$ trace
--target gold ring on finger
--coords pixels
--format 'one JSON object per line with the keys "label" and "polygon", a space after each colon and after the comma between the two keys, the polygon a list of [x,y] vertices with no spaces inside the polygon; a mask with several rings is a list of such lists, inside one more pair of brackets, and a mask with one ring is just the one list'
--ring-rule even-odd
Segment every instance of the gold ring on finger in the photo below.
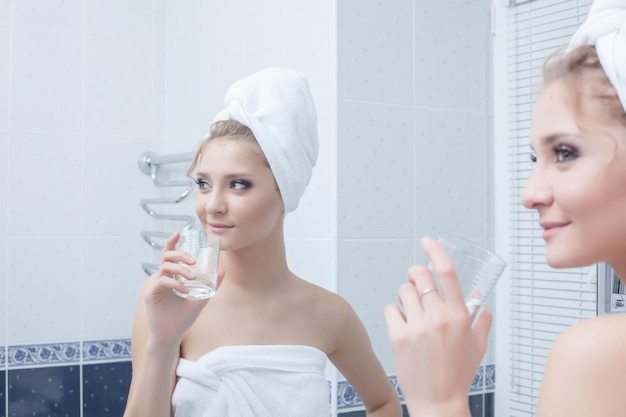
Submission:
{"label": "gold ring on finger", "polygon": [[429,293],[433,292],[437,292],[437,289],[435,288],[428,288],[418,293],[418,299],[421,300],[423,296]]}

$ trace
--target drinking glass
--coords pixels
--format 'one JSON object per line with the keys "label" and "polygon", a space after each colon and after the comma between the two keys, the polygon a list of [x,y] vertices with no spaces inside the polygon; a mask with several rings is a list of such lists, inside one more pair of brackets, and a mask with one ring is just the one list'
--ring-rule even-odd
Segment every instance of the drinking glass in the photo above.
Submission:
{"label": "drinking glass", "polygon": [[181,262],[179,263],[196,274],[196,279],[192,280],[187,279],[181,276],[175,277],[190,291],[187,293],[182,293],[174,289],[174,293],[181,297],[191,299],[205,299],[210,298],[215,294],[218,270],[218,264],[220,248],[220,239],[216,236],[209,234],[202,230],[189,229],[191,230],[185,230],[180,233],[180,238],[176,246],[177,250],[183,251],[188,253],[197,261],[192,265]]}
{"label": "drinking glass", "polygon": [[[498,280],[506,266],[506,262],[494,253],[469,240],[447,233],[439,233],[436,239],[452,260],[464,297],[466,305],[471,316],[473,325],[487,302]],[[430,261],[427,266],[436,276]]]}

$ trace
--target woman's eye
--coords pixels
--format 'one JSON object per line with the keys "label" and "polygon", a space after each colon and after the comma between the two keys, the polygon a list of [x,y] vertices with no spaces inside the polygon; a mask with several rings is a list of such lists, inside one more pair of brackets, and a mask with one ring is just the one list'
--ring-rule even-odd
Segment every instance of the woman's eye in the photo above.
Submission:
{"label": "woman's eye", "polygon": [[557,162],[565,162],[576,158],[578,155],[577,151],[569,146],[560,145],[555,147],[553,151],[556,157]]}
{"label": "woman's eye", "polygon": [[250,183],[249,183],[245,181],[239,181],[233,181],[231,184],[231,188],[237,190],[241,190],[246,189],[250,187]]}
{"label": "woman's eye", "polygon": [[210,186],[211,185],[207,182],[201,179],[196,179],[195,181],[199,189],[208,189]]}
{"label": "woman's eye", "polygon": [[529,158],[532,163],[536,163],[537,162],[537,158],[536,154],[532,153],[529,156]]}

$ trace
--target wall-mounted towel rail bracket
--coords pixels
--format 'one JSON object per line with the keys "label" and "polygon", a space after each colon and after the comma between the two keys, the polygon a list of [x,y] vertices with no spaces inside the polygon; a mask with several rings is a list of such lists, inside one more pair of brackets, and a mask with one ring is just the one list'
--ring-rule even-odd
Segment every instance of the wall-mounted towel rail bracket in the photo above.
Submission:
{"label": "wall-mounted towel rail bracket", "polygon": [[[195,182],[185,177],[184,171],[174,179],[163,179],[159,174],[159,169],[165,165],[172,164],[189,163],[192,158],[192,153],[184,153],[160,156],[152,152],[144,152],[139,156],[138,166],[141,171],[151,177],[154,186],[162,188],[176,188],[183,189],[180,193],[172,197],[145,198],[140,200],[140,205],[153,219],[158,220],[179,222],[183,224],[171,231],[142,231],[141,236],[154,250],[161,250],[164,246],[164,240],[176,230],[186,230],[192,228],[195,222],[195,217],[191,215],[158,212],[152,207],[157,206],[175,205],[189,198],[195,192]],[[144,262],[142,268],[146,274],[150,275],[158,270],[158,265],[154,263]]]}

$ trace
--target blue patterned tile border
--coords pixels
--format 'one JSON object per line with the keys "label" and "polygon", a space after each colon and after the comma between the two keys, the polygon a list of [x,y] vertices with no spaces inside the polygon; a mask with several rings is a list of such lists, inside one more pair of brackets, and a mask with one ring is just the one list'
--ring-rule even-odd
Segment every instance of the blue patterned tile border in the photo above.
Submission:
{"label": "blue patterned tile border", "polygon": [[337,386],[337,410],[344,410],[363,407],[363,403],[362,401],[356,392],[348,382],[344,380],[345,381],[338,381]]}
{"label": "blue patterned tile border", "polygon": [[104,361],[108,362],[124,360],[131,360],[131,344],[130,339],[118,339],[115,340],[84,341],[82,353],[84,362]]}
{"label": "blue patterned tile border", "polygon": [[470,395],[476,393],[481,393],[483,392],[484,382],[484,366],[480,366],[478,369],[470,387],[469,393]]}
{"label": "blue patterned tile border", "polygon": [[[51,366],[68,364],[86,363],[127,361],[131,359],[131,339],[114,339],[109,340],[83,341],[81,346],[80,342],[53,343],[49,344],[20,345],[4,347],[0,347],[0,367],[17,368]],[[484,392],[494,392],[496,380],[494,364],[488,364],[480,367],[471,385],[469,395]],[[362,401],[356,392],[347,381],[338,381],[337,388],[337,408],[342,411],[364,407]],[[388,376],[401,401],[403,397],[395,376]]]}
{"label": "blue patterned tile border", "polygon": [[[345,411],[357,409],[361,409],[365,406],[356,392],[347,381],[338,381],[337,388],[337,411]],[[486,392],[493,392],[495,389],[495,365],[489,364],[480,367],[477,372],[470,388],[469,395]],[[405,401],[395,376],[389,376],[390,381],[394,387],[401,401]]]}
{"label": "blue patterned tile border", "polygon": [[19,368],[77,364],[83,362],[87,363],[98,362],[112,362],[127,361],[131,359],[131,344],[130,339],[116,339],[113,340],[83,341],[81,349],[81,342],[72,342],[9,346],[5,349],[0,347],[0,366],[6,365],[10,368]]}
{"label": "blue patterned tile border", "polygon": [[[344,381],[338,381],[337,386],[337,411],[344,411],[358,409],[362,409],[364,405],[361,399],[352,387],[347,381],[343,380]],[[397,382],[397,378],[394,376],[389,376],[389,380],[395,389],[401,401],[403,401],[403,397]]]}
{"label": "blue patterned tile border", "polygon": [[494,392],[496,387],[496,373],[495,364],[484,365],[485,372],[484,370],[485,376],[485,391],[488,392]]}
{"label": "blue patterned tile border", "polygon": [[7,359],[8,368],[27,367],[46,366],[63,364],[80,363],[80,342],[68,342],[66,343],[40,344],[32,345],[8,346]]}

